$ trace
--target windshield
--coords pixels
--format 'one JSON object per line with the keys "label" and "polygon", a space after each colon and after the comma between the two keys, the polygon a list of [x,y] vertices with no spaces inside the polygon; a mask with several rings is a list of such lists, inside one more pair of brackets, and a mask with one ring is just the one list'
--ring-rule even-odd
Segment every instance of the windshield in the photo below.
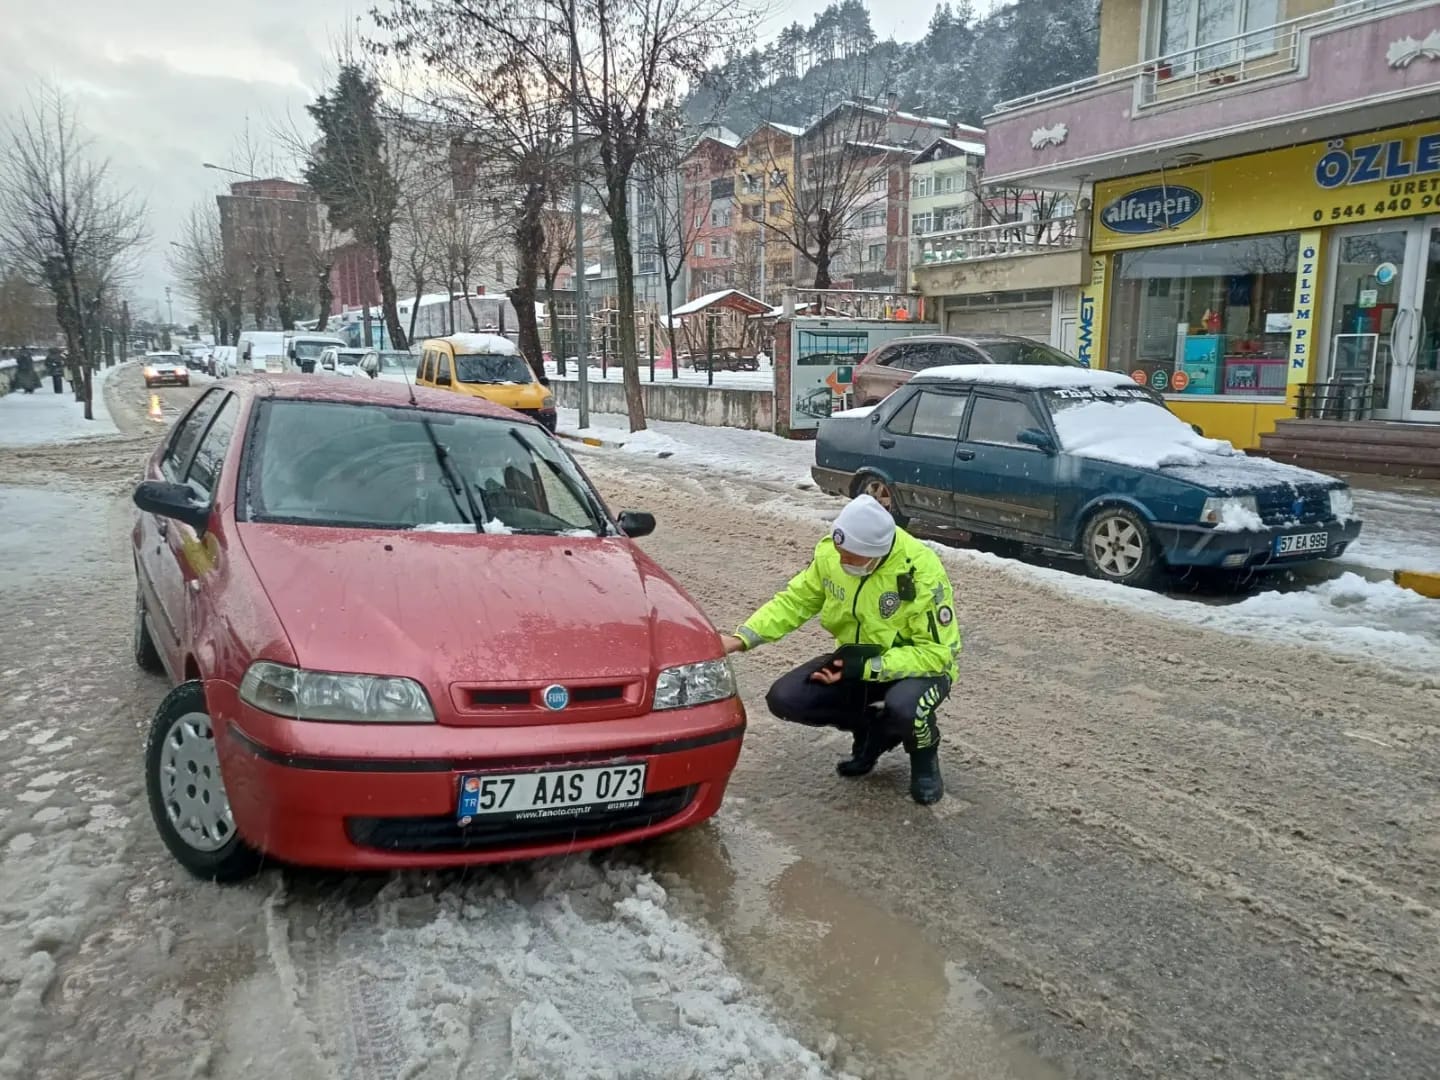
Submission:
{"label": "windshield", "polygon": [[1077,367],[1082,366],[1079,361],[1049,346],[1037,342],[1023,341],[1000,341],[996,342],[982,342],[983,349],[998,364]]}
{"label": "windshield", "polygon": [[495,384],[527,384],[534,381],[530,369],[520,356],[497,354],[465,354],[455,356],[456,371],[458,381],[464,383]]}
{"label": "windshield", "polygon": [[328,348],[334,347],[335,342],[323,342],[295,341],[294,346],[295,355],[297,359],[317,359]]}
{"label": "windshield", "polygon": [[[474,507],[480,510],[483,532],[596,535],[608,532],[600,504],[567,455],[546,435],[504,420],[451,413],[335,402],[271,401],[262,407],[247,455],[242,515],[250,521],[365,528],[474,531]],[[462,480],[470,490],[456,489]]]}

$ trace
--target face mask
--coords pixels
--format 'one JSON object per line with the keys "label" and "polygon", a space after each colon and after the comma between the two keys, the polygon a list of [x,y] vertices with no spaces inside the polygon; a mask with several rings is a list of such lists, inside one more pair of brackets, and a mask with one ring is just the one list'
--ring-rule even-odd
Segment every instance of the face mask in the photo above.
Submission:
{"label": "face mask", "polygon": [[842,563],[841,567],[844,572],[851,576],[858,577],[865,577],[871,574],[878,564],[878,560],[873,560],[864,564],[854,565]]}

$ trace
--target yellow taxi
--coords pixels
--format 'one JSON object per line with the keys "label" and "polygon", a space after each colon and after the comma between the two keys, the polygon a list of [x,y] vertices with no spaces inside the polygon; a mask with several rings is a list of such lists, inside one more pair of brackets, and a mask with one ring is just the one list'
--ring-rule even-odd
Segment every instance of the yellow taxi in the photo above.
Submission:
{"label": "yellow taxi", "polygon": [[531,416],[553,433],[556,426],[555,401],[549,390],[538,381],[533,371],[512,342],[498,335],[462,333],[424,341],[415,380],[419,385],[484,398],[494,403]]}

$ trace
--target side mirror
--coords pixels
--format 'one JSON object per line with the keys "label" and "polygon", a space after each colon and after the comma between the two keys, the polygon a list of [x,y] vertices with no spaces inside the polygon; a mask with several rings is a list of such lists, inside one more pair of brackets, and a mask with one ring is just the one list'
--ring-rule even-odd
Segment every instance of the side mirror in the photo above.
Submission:
{"label": "side mirror", "polygon": [[640,511],[623,511],[618,518],[618,524],[623,534],[631,538],[637,538],[647,536],[653,533],[656,527],[656,521],[652,513]]}
{"label": "side mirror", "polygon": [[1058,448],[1054,440],[1048,433],[1036,428],[1029,428],[1020,432],[1017,437],[1019,443],[1036,448],[1044,452],[1048,455],[1053,455],[1058,452]]}
{"label": "side mirror", "polygon": [[211,510],[209,506],[198,501],[190,488],[185,485],[161,481],[145,481],[138,485],[133,494],[133,502],[142,511],[178,521],[191,526],[197,533],[203,535],[207,529]]}

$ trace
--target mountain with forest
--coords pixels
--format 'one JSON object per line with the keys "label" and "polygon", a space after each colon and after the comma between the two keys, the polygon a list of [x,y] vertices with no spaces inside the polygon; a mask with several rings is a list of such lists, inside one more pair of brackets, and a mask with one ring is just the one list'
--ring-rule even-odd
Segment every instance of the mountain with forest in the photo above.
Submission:
{"label": "mountain with forest", "polygon": [[686,113],[698,124],[718,122],[743,135],[767,120],[805,126],[845,98],[867,98],[881,103],[894,94],[901,109],[978,126],[993,104],[1093,75],[1097,68],[1098,0],[1016,0],[978,18],[971,0],[947,0],[936,7],[924,36],[913,44],[877,40],[863,0],[840,0],[818,14],[809,27],[793,22],[762,48],[734,51],[717,64],[686,101]]}

